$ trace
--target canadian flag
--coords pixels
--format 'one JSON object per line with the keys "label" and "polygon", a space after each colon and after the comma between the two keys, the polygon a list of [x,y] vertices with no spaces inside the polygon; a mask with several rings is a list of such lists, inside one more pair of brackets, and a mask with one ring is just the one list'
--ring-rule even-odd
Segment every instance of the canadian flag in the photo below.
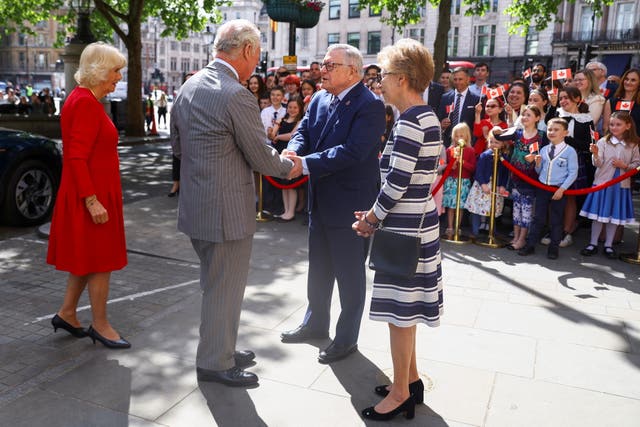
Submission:
{"label": "canadian flag", "polygon": [[446,106],[446,113],[449,114],[453,111],[454,105],[455,104],[451,104]]}
{"label": "canadian flag", "polygon": [[481,96],[487,96],[487,92],[488,92],[487,86],[484,86],[483,84],[481,91]]}
{"label": "canadian flag", "polygon": [[632,101],[618,101],[616,105],[616,111],[631,111],[633,108],[634,102]]}
{"label": "canadian flag", "polygon": [[591,137],[593,141],[597,141],[599,138],[599,133],[593,129],[590,129],[590,131]]}
{"label": "canadian flag", "polygon": [[609,96],[610,90],[611,89],[605,88],[600,88],[600,92],[605,98]]}
{"label": "canadian flag", "polygon": [[553,80],[566,79],[570,79],[572,76],[571,70],[572,69],[568,68],[567,69],[553,70],[552,73],[552,78]]}
{"label": "canadian flag", "polygon": [[504,90],[502,86],[500,86],[498,87],[493,89],[489,89],[487,95],[488,99],[492,99],[497,98],[504,95]]}
{"label": "canadian flag", "polygon": [[524,79],[526,79],[530,77],[531,75],[531,68],[529,68],[525,70],[522,75]]}
{"label": "canadian flag", "polygon": [[529,152],[533,154],[534,153],[539,151],[539,146],[538,142],[533,142],[533,143],[529,145]]}

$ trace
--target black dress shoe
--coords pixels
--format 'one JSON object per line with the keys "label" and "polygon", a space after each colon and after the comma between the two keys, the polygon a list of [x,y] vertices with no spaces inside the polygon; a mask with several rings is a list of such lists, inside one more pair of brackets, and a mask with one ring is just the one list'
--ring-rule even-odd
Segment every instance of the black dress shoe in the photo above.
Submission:
{"label": "black dress shoe", "polygon": [[415,407],[416,403],[412,395],[408,399],[399,406],[393,410],[387,413],[379,413],[375,411],[375,407],[370,407],[363,410],[362,413],[363,418],[368,419],[379,421],[387,421],[393,419],[397,414],[405,412],[405,419],[413,419],[415,415]]}
{"label": "black dress shoe", "polygon": [[235,351],[234,354],[235,367],[241,368],[249,366],[255,358],[255,353],[249,350],[243,350],[241,351]]}
{"label": "black dress shoe", "polygon": [[547,258],[550,259],[554,260],[558,258],[559,256],[559,249],[556,247],[549,246],[547,253]]}
{"label": "black dress shoe", "polygon": [[121,337],[117,340],[110,340],[101,335],[90,326],[87,332],[88,335],[92,340],[95,346],[96,340],[101,342],[105,347],[112,349],[126,349],[131,347],[131,345],[128,341]]}
{"label": "black dress shoe", "polygon": [[328,332],[316,331],[311,329],[304,325],[302,325],[297,328],[293,330],[284,332],[281,335],[281,341],[284,343],[296,343],[305,342],[312,339],[323,339],[328,338]]}
{"label": "black dress shoe", "polygon": [[198,381],[211,382],[216,382],[224,384],[228,386],[241,387],[252,386],[258,384],[258,379],[257,375],[243,370],[235,366],[229,370],[217,371],[209,370],[197,367],[197,375]]}
{"label": "black dress shoe", "polygon": [[177,191],[173,191],[167,194],[167,196],[171,198],[175,197],[179,194],[179,190],[175,190]]}
{"label": "black dress shoe", "polygon": [[333,343],[325,349],[326,350],[321,351],[318,357],[318,361],[323,364],[328,364],[345,358],[356,351],[357,351],[357,344],[348,345],[346,346]]}
{"label": "black dress shoe", "polygon": [[[418,380],[409,384],[409,392],[414,398],[416,404],[422,404],[424,401],[424,384],[420,378]],[[375,387],[374,392],[379,395],[385,397],[389,394],[388,385],[380,385]]]}
{"label": "black dress shoe", "polygon": [[535,248],[532,246],[524,246],[524,247],[518,250],[517,254],[521,256],[527,256],[532,254],[535,252]]}
{"label": "black dress shoe", "polygon": [[52,318],[51,323],[54,328],[54,332],[57,332],[57,329],[60,328],[65,330],[73,336],[77,338],[82,338],[87,336],[87,333],[85,329],[81,327],[75,327],[70,324],[63,319],[57,314]]}

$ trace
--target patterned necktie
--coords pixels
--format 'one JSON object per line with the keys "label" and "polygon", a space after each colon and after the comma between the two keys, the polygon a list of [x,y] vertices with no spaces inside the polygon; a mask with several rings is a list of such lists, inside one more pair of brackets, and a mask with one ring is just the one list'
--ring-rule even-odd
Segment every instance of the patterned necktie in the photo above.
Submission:
{"label": "patterned necktie", "polygon": [[551,145],[549,152],[549,157],[551,160],[554,158],[555,152],[554,154],[555,150],[555,145]]}
{"label": "patterned necktie", "polygon": [[460,109],[461,100],[462,94],[458,92],[456,96],[456,99],[453,112],[452,111],[451,124],[452,127],[459,123]]}
{"label": "patterned necktie", "polygon": [[336,96],[334,96],[333,99],[330,104],[328,110],[328,115],[331,116],[335,110],[340,101],[340,99]]}

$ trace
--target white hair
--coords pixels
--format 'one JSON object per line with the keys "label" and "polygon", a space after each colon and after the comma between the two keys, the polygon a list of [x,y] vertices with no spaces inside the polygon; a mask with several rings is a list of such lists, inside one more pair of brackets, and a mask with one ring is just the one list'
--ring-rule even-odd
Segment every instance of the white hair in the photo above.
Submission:
{"label": "white hair", "polygon": [[256,26],[247,20],[243,19],[237,19],[226,22],[219,28],[213,45],[214,52],[223,52],[234,59],[244,46],[249,45],[253,48],[254,54],[257,49],[260,49],[260,31]]}
{"label": "white hair", "polygon": [[604,63],[597,61],[590,61],[585,68],[587,68],[589,67],[587,66],[592,64],[596,66],[596,68],[598,68],[604,71],[604,74],[607,75],[608,70],[606,65]]}
{"label": "white hair", "polygon": [[120,69],[125,66],[127,62],[125,57],[113,46],[100,42],[90,44],[82,51],[79,62],[79,67],[74,76],[74,78],[78,84],[90,88],[94,87],[107,80],[109,71],[115,68]]}
{"label": "white hair", "polygon": [[357,72],[361,77],[364,75],[363,66],[363,58],[361,52],[356,48],[350,45],[346,44],[333,44],[328,47],[327,52],[328,54],[334,50],[340,50],[344,51],[346,61],[349,63],[345,65],[350,65],[355,67]]}

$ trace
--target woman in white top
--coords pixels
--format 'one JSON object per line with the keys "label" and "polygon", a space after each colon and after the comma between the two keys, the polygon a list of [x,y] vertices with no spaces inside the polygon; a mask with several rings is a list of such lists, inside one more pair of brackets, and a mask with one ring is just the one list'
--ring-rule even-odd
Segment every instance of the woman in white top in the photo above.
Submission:
{"label": "woman in white top", "polygon": [[591,115],[593,122],[597,126],[601,118],[604,109],[605,99],[603,95],[601,95],[598,83],[594,74],[590,69],[584,69],[576,72],[573,80],[574,84],[580,91],[582,96],[583,102],[587,104],[589,108],[589,114]]}

